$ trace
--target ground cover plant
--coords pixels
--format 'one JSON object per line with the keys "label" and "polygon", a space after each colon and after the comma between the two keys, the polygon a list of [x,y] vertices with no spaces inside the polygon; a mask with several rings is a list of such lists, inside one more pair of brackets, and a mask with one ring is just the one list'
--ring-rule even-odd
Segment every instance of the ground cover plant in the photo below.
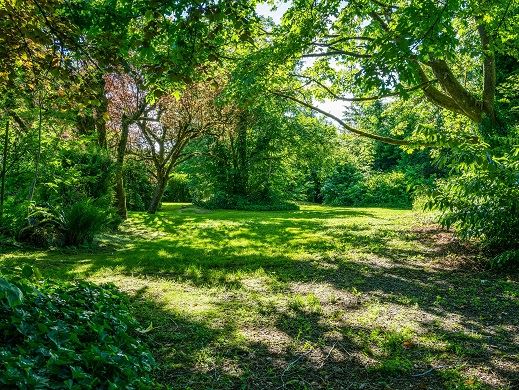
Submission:
{"label": "ground cover plant", "polygon": [[514,389],[519,383],[519,283],[517,276],[485,271],[473,250],[413,211],[376,208],[353,208],[301,205],[299,211],[265,212],[200,209],[188,204],[165,204],[158,214],[131,213],[120,234],[105,236],[100,243],[102,249],[91,251],[49,251],[3,250],[1,266],[30,264],[39,267],[43,275],[64,280],[77,279],[98,283],[112,282],[131,298],[132,313],[150,330],[144,336],[160,366],[156,379],[175,388],[212,389],[248,388],[325,389]]}
{"label": "ground cover plant", "polygon": [[70,282],[47,280],[42,282],[42,275],[26,264],[21,270],[14,267],[1,270],[0,278],[0,386],[7,388],[57,388],[78,389],[82,388],[111,389],[153,389],[159,387],[151,378],[151,372],[156,364],[148,349],[137,337],[139,330],[138,324],[128,310],[126,298],[112,285],[99,286],[84,281]]}

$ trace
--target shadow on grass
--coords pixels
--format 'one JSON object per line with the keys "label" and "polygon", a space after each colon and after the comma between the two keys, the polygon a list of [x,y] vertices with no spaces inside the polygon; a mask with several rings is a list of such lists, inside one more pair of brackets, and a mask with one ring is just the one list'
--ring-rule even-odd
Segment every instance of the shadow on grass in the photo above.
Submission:
{"label": "shadow on grass", "polygon": [[[419,389],[470,389],[489,388],[478,377],[468,378],[451,360],[441,365],[428,363],[428,358],[454,353],[463,365],[480,364],[509,383],[509,388],[514,388],[519,379],[512,357],[518,348],[509,343],[510,367],[494,365],[497,352],[491,354],[481,341],[438,326],[432,326],[430,331],[440,339],[427,345],[414,343],[412,337],[398,329],[392,330],[367,324],[363,326],[349,326],[333,325],[324,320],[322,313],[293,308],[269,312],[270,325],[262,329],[257,329],[253,337],[236,337],[240,330],[233,320],[216,327],[209,321],[194,320],[188,316],[166,310],[160,303],[144,296],[133,298],[134,311],[141,322],[145,325],[152,319],[155,329],[144,337],[161,365],[157,377],[161,382],[171,384],[174,388],[249,389]],[[259,337],[263,331],[268,335],[268,341]],[[451,351],[454,347],[461,350]]]}
{"label": "shadow on grass", "polygon": [[[196,209],[167,206],[163,213],[155,215],[135,214],[126,227],[127,240],[111,252],[83,253],[68,255],[47,253],[35,262],[45,275],[56,277],[93,277],[104,272],[159,281],[165,280],[200,289],[217,288],[225,293],[214,305],[219,322],[168,309],[161,299],[141,288],[133,296],[134,311],[143,324],[152,320],[156,329],[145,336],[162,365],[158,378],[179,388],[258,388],[353,388],[477,388],[495,384],[496,377],[505,388],[519,386],[517,332],[519,325],[519,315],[517,282],[487,273],[475,273],[469,270],[434,267],[434,262],[450,254],[451,246],[436,250],[434,241],[420,240],[406,226],[396,225],[383,212],[334,208],[288,212],[242,212],[220,211],[202,212]],[[241,293],[249,291],[246,280],[257,275],[263,275],[270,284],[264,294],[280,294],[290,302],[295,284],[326,285],[339,294],[355,291],[362,299],[358,306],[347,307],[335,303],[337,315],[299,305],[266,307],[261,294]],[[384,326],[374,321],[363,324],[346,322],[343,317],[364,315],[371,305],[397,309],[412,308],[422,316],[413,320],[419,323],[423,335],[408,336],[398,323]],[[247,336],[239,313],[256,312],[262,321],[245,325],[254,327]],[[13,256],[2,261],[9,266],[34,263],[36,259]],[[493,379],[477,378],[482,366],[493,373]],[[469,378],[461,367],[478,367],[475,379]],[[424,336],[425,341],[417,342],[416,337]]]}

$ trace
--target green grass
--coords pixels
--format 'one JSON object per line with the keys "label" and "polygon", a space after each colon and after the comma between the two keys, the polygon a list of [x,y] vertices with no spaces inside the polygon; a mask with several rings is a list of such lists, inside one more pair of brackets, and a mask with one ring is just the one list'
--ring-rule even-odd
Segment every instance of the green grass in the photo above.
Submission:
{"label": "green grass", "polygon": [[96,250],[50,251],[40,252],[4,249],[0,264],[8,266],[35,264],[44,275],[62,279],[81,278],[99,283],[111,281],[131,297],[135,314],[146,328],[151,322],[154,329],[145,336],[160,364],[157,379],[176,388],[194,389],[277,388],[310,389],[384,389],[459,389],[512,388],[519,385],[519,284],[515,275],[499,275],[473,270],[467,249],[451,240],[451,235],[433,227],[421,228],[425,219],[411,211],[376,208],[336,208],[304,204],[299,211],[272,212],[206,211],[188,205],[166,204],[156,216],[133,212],[118,234],[105,236]]}

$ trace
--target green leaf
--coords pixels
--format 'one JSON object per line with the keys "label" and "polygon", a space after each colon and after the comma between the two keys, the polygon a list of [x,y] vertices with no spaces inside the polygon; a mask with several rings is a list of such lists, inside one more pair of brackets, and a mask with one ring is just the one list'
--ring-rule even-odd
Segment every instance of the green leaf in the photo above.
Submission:
{"label": "green leaf", "polygon": [[136,329],[139,333],[144,334],[148,333],[154,329],[153,327],[153,323],[151,321],[149,325],[146,329]]}
{"label": "green leaf", "polygon": [[22,277],[28,279],[34,275],[34,272],[32,267],[28,265],[24,265],[21,272]]}
{"label": "green leaf", "polygon": [[14,307],[20,305],[23,301],[23,295],[20,289],[6,280],[0,277],[0,293],[5,296],[7,300],[10,307]]}

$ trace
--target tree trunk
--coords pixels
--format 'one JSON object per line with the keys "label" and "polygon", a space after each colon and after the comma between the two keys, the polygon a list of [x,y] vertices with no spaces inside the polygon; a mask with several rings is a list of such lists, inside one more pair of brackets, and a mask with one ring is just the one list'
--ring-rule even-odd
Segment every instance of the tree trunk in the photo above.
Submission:
{"label": "tree trunk", "polygon": [[106,96],[105,89],[104,80],[102,77],[99,81],[99,97],[100,105],[96,108],[95,113],[95,125],[97,136],[97,140],[98,144],[101,148],[106,149],[107,147],[106,117],[108,110],[108,100]]}
{"label": "tree trunk", "polygon": [[159,207],[161,202],[162,197],[164,193],[168,180],[165,176],[160,176],[157,181],[157,184],[152,198],[148,209],[148,213],[151,214],[155,214]]}
{"label": "tree trunk", "polygon": [[9,138],[9,117],[7,117],[5,130],[4,137],[3,149],[2,162],[1,181],[0,188],[0,221],[3,217],[3,210],[5,195],[5,184],[6,170],[7,158]]}
{"label": "tree trunk", "polygon": [[127,219],[128,215],[127,213],[126,196],[123,177],[124,175],[124,160],[126,152],[126,148],[128,139],[129,127],[130,124],[126,117],[123,116],[122,123],[122,127],[121,134],[117,150],[116,167],[115,179],[116,181],[116,205],[118,214],[123,220]]}
{"label": "tree trunk", "polygon": [[247,149],[247,113],[242,111],[239,116],[239,117],[236,146],[237,158],[237,170],[235,188],[236,194],[247,196],[248,172]]}
{"label": "tree trunk", "polygon": [[104,102],[100,107],[96,109],[96,113],[95,124],[97,136],[97,143],[101,148],[106,149],[107,147],[107,141],[106,122],[105,115],[107,112],[107,102],[105,97]]}
{"label": "tree trunk", "polygon": [[38,130],[38,145],[35,163],[34,178],[30,190],[28,199],[31,203],[34,197],[35,190],[39,175],[39,168],[41,156],[41,149],[42,127],[42,110],[41,103],[40,101],[39,112],[39,116],[38,121],[39,119]]}

